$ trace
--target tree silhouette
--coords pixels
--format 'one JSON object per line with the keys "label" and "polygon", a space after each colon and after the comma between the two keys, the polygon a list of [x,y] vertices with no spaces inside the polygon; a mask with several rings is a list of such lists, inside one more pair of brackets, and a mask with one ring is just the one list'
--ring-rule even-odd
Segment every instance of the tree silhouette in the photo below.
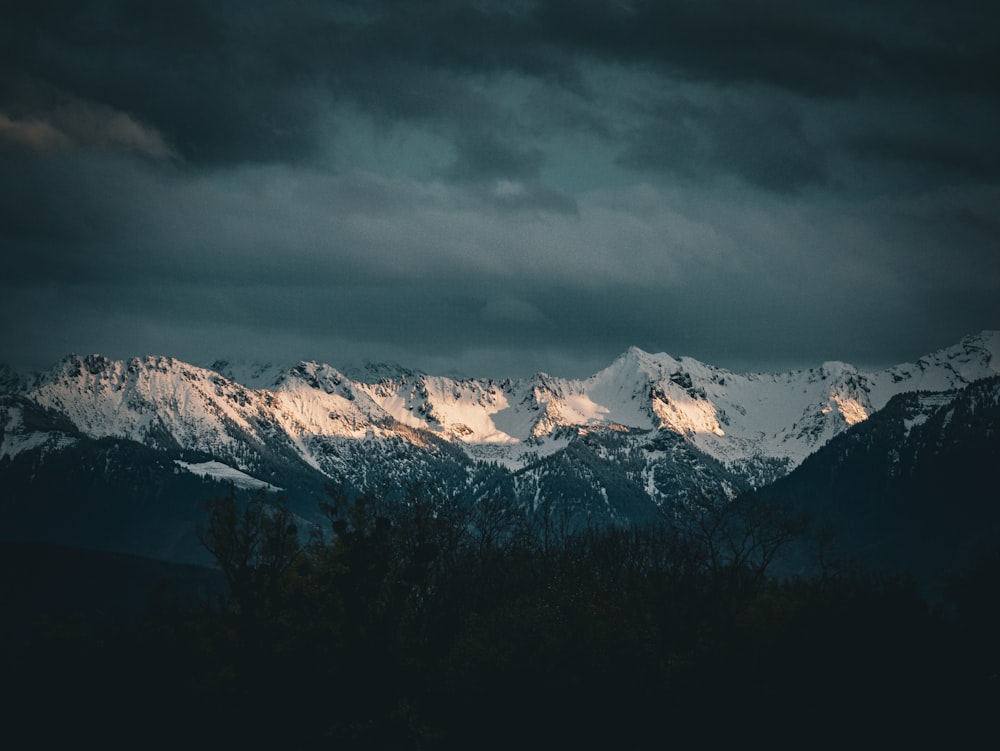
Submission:
{"label": "tree silhouette", "polygon": [[281,497],[274,503],[267,502],[263,489],[246,502],[238,500],[234,486],[230,483],[228,495],[214,497],[205,503],[208,516],[207,526],[198,528],[199,541],[213,555],[227,582],[233,611],[249,616],[261,616],[273,601],[278,591],[280,579],[298,559],[303,549],[294,517]]}

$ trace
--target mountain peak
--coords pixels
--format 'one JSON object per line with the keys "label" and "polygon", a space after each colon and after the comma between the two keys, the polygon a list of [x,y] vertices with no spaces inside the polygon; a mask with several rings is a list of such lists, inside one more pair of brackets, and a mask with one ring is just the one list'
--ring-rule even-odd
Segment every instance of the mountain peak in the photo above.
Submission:
{"label": "mountain peak", "polygon": [[[978,349],[984,351],[987,355],[989,360],[994,361],[1000,360],[1000,330],[987,330],[982,331],[977,334],[967,336],[962,339],[959,346],[967,349]],[[1000,364],[998,364],[996,369],[1000,370]]]}
{"label": "mountain peak", "polygon": [[315,361],[300,361],[299,363],[277,378],[273,384],[277,386],[286,386],[292,382],[300,382],[315,390],[323,391],[329,394],[336,393],[339,389],[348,379],[341,372],[329,365]]}
{"label": "mountain peak", "polygon": [[620,370],[624,369],[641,371],[651,375],[662,371],[665,366],[669,367],[679,363],[676,359],[665,353],[653,354],[633,345],[615,359],[611,365],[605,371],[611,369]]}
{"label": "mountain peak", "polygon": [[830,377],[835,378],[850,374],[856,374],[860,371],[852,364],[837,360],[824,361],[818,370],[822,377]]}

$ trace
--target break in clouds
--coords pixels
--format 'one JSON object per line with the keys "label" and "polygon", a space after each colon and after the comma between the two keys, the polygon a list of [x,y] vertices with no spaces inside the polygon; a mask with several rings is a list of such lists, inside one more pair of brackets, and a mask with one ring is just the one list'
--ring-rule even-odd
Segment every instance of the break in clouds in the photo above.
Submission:
{"label": "break in clouds", "polygon": [[1000,327],[1000,88],[995,11],[986,3],[564,3],[179,3],[161,4],[43,2],[7,10],[0,36],[0,241],[0,360],[42,368],[68,352],[163,353],[202,363],[218,358],[322,359],[338,366],[388,359],[438,372],[515,376],[539,369],[566,376],[588,375],[632,344],[742,370],[804,367],[829,358],[876,366],[907,360],[981,329]]}

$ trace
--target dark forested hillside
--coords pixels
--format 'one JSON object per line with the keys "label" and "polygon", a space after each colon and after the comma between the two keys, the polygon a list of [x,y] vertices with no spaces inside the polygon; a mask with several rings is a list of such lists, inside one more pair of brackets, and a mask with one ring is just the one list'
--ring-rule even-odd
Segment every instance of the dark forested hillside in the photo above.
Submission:
{"label": "dark forested hillside", "polygon": [[830,441],[789,475],[760,492],[761,497],[790,506],[810,516],[815,534],[824,536],[826,562],[900,573],[909,569],[922,583],[939,590],[945,574],[1000,546],[1000,508],[996,468],[1000,462],[1000,378],[982,379],[960,391],[935,393],[921,392],[897,396],[870,418]]}
{"label": "dark forested hillside", "polygon": [[109,438],[95,440],[77,436],[73,443],[51,452],[43,446],[0,461],[0,480],[3,486],[3,497],[0,501],[0,539],[45,542],[187,562],[211,562],[195,536],[195,523],[201,516],[203,499],[224,490],[225,485],[178,469],[173,459],[181,454],[157,451],[132,441]]}
{"label": "dark forested hillside", "polygon": [[[333,491],[322,505],[326,531],[305,541],[286,508],[219,495],[208,504],[199,534],[228,584],[226,596],[187,604],[164,582],[154,587],[140,618],[94,624],[46,612],[35,622],[23,649],[6,656],[5,674],[14,689],[8,733],[28,732],[40,744],[88,739],[155,747],[189,743],[250,748],[331,745],[341,748],[544,748],[569,745],[716,745],[765,738],[770,747],[824,746],[831,743],[941,741],[961,744],[992,723],[997,699],[997,558],[988,559],[951,582],[951,614],[929,607],[907,579],[840,576],[778,581],[767,575],[772,554],[796,533],[795,520],[749,496],[720,509],[694,508],[679,523],[626,530],[612,527],[560,536],[497,503],[469,507],[415,492],[403,503]],[[21,571],[31,572],[34,553],[26,551]],[[17,611],[14,619],[40,615]]]}

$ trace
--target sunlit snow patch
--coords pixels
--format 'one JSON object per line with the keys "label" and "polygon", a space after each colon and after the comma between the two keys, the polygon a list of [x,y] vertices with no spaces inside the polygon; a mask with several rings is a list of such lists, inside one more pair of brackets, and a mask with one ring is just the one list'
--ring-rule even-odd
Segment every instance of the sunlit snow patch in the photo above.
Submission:
{"label": "sunlit snow patch", "polygon": [[835,394],[830,398],[837,404],[838,410],[848,425],[852,426],[867,419],[869,415],[863,406],[855,399],[848,397]]}

